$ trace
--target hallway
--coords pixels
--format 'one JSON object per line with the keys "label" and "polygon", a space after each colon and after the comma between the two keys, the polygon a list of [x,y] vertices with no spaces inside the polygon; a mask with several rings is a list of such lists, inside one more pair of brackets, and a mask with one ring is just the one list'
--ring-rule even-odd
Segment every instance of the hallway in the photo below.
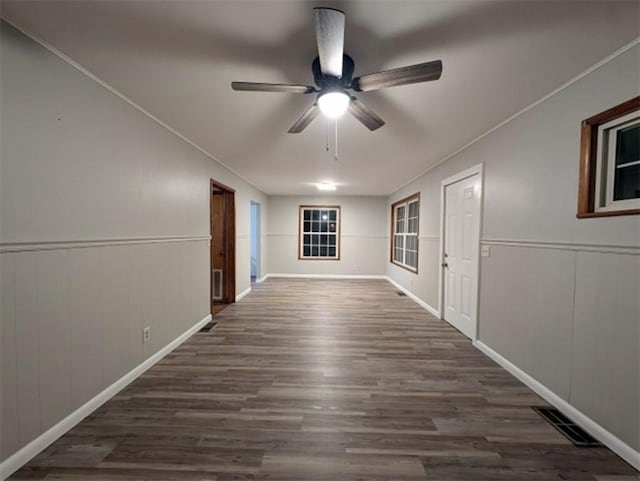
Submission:
{"label": "hallway", "polygon": [[11,479],[122,480],[348,480],[526,481],[530,480],[617,481],[636,479],[634,470],[605,448],[575,448],[529,407],[545,402],[474,348],[466,338],[398,292],[384,280],[343,280],[271,279],[255,286],[252,294],[218,314],[215,329],[195,335],[15,474]]}

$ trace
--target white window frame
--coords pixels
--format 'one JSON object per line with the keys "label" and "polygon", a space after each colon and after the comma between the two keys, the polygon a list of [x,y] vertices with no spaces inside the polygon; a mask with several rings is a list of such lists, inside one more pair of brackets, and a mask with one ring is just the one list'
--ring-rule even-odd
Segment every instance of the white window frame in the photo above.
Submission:
{"label": "white window frame", "polygon": [[[298,251],[298,260],[340,260],[341,234],[341,207],[334,205],[330,206],[320,205],[301,205],[299,208],[299,228]],[[307,211],[321,211],[336,212],[336,225],[335,232],[325,231],[327,232],[308,230],[305,229],[304,213]],[[304,253],[306,244],[304,243],[305,235],[324,235],[335,236],[335,256],[323,255],[305,255]]]}
{"label": "white window frame", "polygon": [[[420,201],[420,194],[418,193],[392,204],[392,208],[391,223],[392,221],[391,251],[390,262],[417,274],[419,261],[419,223]],[[414,266],[407,264],[407,237],[415,238],[415,254],[416,265]],[[416,217],[411,217],[416,219],[415,228],[415,232],[408,232],[409,226],[409,204],[417,204]],[[396,239],[402,238],[402,260],[397,260],[395,255],[396,251]],[[404,207],[403,224],[403,232],[397,232],[398,216],[398,211]]]}
{"label": "white window frame", "polygon": [[640,123],[640,112],[635,111],[601,125],[598,132],[596,167],[595,212],[602,212],[614,211],[640,208],[640,199],[613,200],[616,168],[627,167],[639,164],[640,160],[620,166],[615,165],[617,150],[616,136],[619,131],[632,125]]}

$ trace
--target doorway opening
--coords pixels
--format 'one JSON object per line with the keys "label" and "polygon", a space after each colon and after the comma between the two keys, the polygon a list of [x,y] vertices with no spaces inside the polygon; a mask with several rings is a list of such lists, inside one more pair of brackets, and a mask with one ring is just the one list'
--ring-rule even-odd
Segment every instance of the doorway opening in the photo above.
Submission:
{"label": "doorway opening", "polygon": [[211,314],[215,315],[231,303],[235,302],[235,191],[228,187],[211,179],[210,187],[210,210],[211,244],[210,254],[211,274]]}
{"label": "doorway opening", "polygon": [[479,263],[483,186],[483,178],[482,163],[441,181],[441,261],[439,282],[440,300],[440,316],[473,341],[477,340],[478,326]]}
{"label": "doorway opening", "polygon": [[261,277],[261,205],[255,201],[251,201],[250,204],[250,277],[252,285],[258,281]]}

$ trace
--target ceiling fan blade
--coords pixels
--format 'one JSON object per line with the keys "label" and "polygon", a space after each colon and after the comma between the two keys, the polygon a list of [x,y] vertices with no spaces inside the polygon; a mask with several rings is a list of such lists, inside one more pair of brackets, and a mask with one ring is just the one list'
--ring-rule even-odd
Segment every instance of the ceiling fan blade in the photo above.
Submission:
{"label": "ceiling fan blade", "polygon": [[238,91],[253,91],[270,92],[293,93],[299,93],[306,94],[316,92],[315,88],[311,86],[286,84],[259,83],[249,82],[231,82],[232,89]]}
{"label": "ceiling fan blade", "polygon": [[311,121],[315,119],[319,112],[319,107],[318,109],[317,103],[314,103],[301,115],[291,127],[288,131],[288,133],[299,133],[303,131],[311,122]]}
{"label": "ceiling fan blade", "polygon": [[352,97],[349,107],[349,111],[363,124],[370,130],[373,131],[383,126],[385,123],[376,113],[361,102],[356,97]]}
{"label": "ceiling fan blade", "polygon": [[344,42],[345,16],[344,12],[335,9],[327,8],[314,8],[314,22],[319,56],[321,71],[324,74],[339,78],[342,76]]}
{"label": "ceiling fan blade", "polygon": [[365,75],[354,79],[352,83],[352,88],[357,91],[370,91],[395,86],[438,80],[442,73],[442,61],[438,60],[384,71]]}

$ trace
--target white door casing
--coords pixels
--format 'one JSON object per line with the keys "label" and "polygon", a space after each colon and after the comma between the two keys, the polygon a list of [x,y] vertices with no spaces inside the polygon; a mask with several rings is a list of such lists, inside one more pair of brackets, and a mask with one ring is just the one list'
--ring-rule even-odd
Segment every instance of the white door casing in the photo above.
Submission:
{"label": "white door casing", "polygon": [[446,179],[442,183],[443,216],[442,221],[442,287],[441,312],[444,319],[472,340],[477,338],[477,329],[479,262],[479,245],[481,218],[482,178],[481,166]]}

